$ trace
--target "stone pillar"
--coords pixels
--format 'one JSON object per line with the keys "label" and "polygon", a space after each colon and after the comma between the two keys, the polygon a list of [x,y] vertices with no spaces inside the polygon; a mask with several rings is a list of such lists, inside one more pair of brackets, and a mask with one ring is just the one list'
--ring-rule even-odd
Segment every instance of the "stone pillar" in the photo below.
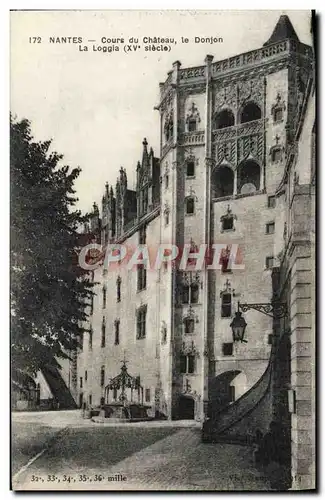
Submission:
{"label": "stone pillar", "polygon": [[[177,205],[178,207],[177,198],[178,173],[177,169],[178,163],[178,150],[177,146],[178,136],[178,123],[179,115],[178,90],[179,72],[181,64],[179,61],[173,62],[172,79],[171,83],[173,90],[173,108],[174,112],[173,121],[174,124],[173,131],[172,169],[171,174],[172,204],[170,222],[171,228],[171,239],[170,243],[177,244]],[[176,360],[174,351],[176,347],[175,335],[176,331],[175,310],[175,302],[176,286],[175,282],[176,278],[174,269],[171,269],[170,276],[170,288],[171,292],[170,297],[171,323],[171,334],[170,338],[171,346],[169,359],[170,363],[169,370],[169,383],[171,399],[168,414],[168,419],[172,419],[175,414],[175,407],[177,403],[175,392],[175,386],[173,378],[174,366]]]}
{"label": "stone pillar", "polygon": [[295,396],[295,407],[293,411],[291,423],[292,430],[291,434],[292,448],[292,476],[293,480],[292,489],[309,489],[315,487],[315,378],[315,326],[312,321],[312,314],[314,306],[312,299],[313,278],[312,271],[315,263],[312,261],[309,244],[297,246],[294,250],[292,262],[291,297],[291,386]]}
{"label": "stone pillar", "polygon": [[233,195],[236,196],[237,194],[237,190],[238,174],[238,169],[237,167],[234,171],[234,188]]}
{"label": "stone pillar", "polygon": [[[205,59],[206,69],[206,116],[205,145],[205,180],[204,195],[205,203],[203,224],[204,222],[204,241],[208,249],[211,242],[210,226],[211,214],[211,174],[213,162],[211,158],[211,140],[212,136],[211,125],[212,110],[211,67],[213,59],[213,55],[207,55]],[[208,290],[209,286],[208,279],[208,271],[205,266],[203,273],[203,336],[202,343],[203,347],[201,355],[202,363],[202,397],[200,401],[201,420],[204,420],[207,416],[209,396],[208,390],[209,380],[209,356],[205,356],[203,350],[208,344],[209,328],[208,305],[209,301]]]}

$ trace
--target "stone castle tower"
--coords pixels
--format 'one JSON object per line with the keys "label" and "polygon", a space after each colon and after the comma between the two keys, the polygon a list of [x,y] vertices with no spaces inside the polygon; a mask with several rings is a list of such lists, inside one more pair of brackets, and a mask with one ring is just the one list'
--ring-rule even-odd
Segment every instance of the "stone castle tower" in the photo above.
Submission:
{"label": "stone castle tower", "polygon": [[[92,404],[117,396],[106,391],[107,381],[117,374],[126,351],[129,371],[141,381],[142,398],[152,409],[172,418],[204,420],[226,406],[239,400],[262,380],[268,366],[273,343],[274,325],[272,318],[255,310],[246,312],[245,342],[234,342],[230,324],[239,303],[269,303],[277,292],[271,273],[280,263],[280,257],[291,211],[280,202],[278,189],[284,177],[288,154],[294,147],[295,131],[313,66],[312,48],[301,43],[288,17],[281,16],[270,37],[262,47],[217,62],[208,54],[203,65],[185,69],[176,60],[164,83],[160,83],[160,100],[156,108],[160,115],[160,156],[156,159],[145,138],[142,144],[142,160],[136,165],[137,181],[135,191],[128,189],[126,170],[120,169],[115,191],[107,185],[102,201],[102,220],[95,205],[93,224],[100,225],[102,244],[117,242],[133,247],[144,243],[156,247],[161,243],[172,244],[182,249],[187,245],[193,254],[203,245],[222,244],[225,248],[226,266],[221,258],[219,269],[180,270],[173,266],[164,266],[158,271],[147,271],[141,267],[135,274],[121,266],[106,275],[101,269],[95,272],[95,281],[99,282],[90,319],[93,336],[90,343],[85,334],[83,350],[78,357],[79,378],[88,379],[80,392],[80,400]],[[274,410],[269,396],[264,398],[264,408],[252,423],[266,430]]]}

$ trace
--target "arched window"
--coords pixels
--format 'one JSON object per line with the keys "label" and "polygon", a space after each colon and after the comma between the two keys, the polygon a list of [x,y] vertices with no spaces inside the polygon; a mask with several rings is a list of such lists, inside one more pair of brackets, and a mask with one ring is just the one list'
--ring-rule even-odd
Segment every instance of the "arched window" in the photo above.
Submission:
{"label": "arched window", "polygon": [[251,121],[260,119],[261,117],[261,111],[260,107],[256,104],[252,102],[250,102],[245,105],[242,110],[240,116],[240,123],[246,123]]}
{"label": "arched window", "polygon": [[253,160],[247,160],[240,164],[238,171],[238,193],[242,194],[246,194],[254,192],[260,189],[260,166]]}
{"label": "arched window", "polygon": [[222,129],[224,128],[233,126],[235,124],[235,120],[234,115],[231,110],[226,109],[217,113],[215,117],[215,129]]}
{"label": "arched window", "polygon": [[222,166],[215,170],[212,175],[212,196],[216,198],[227,196],[232,196],[234,189],[234,174],[231,168],[226,166]]}

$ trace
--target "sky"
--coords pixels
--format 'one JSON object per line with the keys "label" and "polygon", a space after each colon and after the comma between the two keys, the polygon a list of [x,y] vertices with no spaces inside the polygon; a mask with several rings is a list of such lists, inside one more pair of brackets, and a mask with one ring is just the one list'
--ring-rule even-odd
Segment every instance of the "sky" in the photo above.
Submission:
{"label": "sky", "polygon": [[[300,40],[310,45],[310,11],[247,10],[243,11],[109,11],[11,11],[10,105],[11,111],[18,119],[29,118],[35,140],[53,139],[53,149],[64,155],[63,163],[75,167],[80,166],[82,171],[76,183],[79,209],[89,211],[94,201],[100,203],[106,181],[115,187],[119,168],[123,166],[127,170],[129,188],[135,188],[135,172],[137,161],[141,159],[143,138],[146,137],[156,156],[159,156],[159,112],[153,108],[159,101],[159,83],[166,79],[174,61],[179,60],[183,68],[203,65],[206,54],[212,54],[215,61],[261,47],[271,35],[280,14],[288,14]],[[138,37],[142,48],[133,53],[117,52],[106,53],[91,50],[93,46],[108,46],[100,42],[102,37],[110,38],[121,37]],[[177,43],[170,52],[145,52],[142,40],[144,36],[157,37],[175,37]],[[79,43],[69,44],[49,43],[49,37],[83,37],[82,47],[88,45],[88,52],[79,50]],[[203,37],[223,37],[223,43],[194,43],[194,36]],[[30,43],[30,37],[41,37],[41,43]],[[181,44],[181,36],[189,38],[189,44]]]}

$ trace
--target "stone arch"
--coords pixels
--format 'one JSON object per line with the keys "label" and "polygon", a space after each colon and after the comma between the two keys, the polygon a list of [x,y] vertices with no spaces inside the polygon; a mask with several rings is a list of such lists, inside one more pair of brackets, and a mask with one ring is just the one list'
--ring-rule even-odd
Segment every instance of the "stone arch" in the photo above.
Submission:
{"label": "stone arch", "polygon": [[234,191],[234,173],[232,169],[226,164],[221,165],[213,171],[212,176],[211,184],[212,190],[212,197],[218,198],[226,196],[232,196]]}
{"label": "stone arch", "polygon": [[249,101],[244,104],[241,109],[239,115],[239,123],[247,123],[256,120],[261,119],[262,115],[261,109],[258,104],[257,104],[253,101]]}
{"label": "stone arch", "polygon": [[221,129],[229,127],[235,125],[235,118],[234,114],[231,109],[227,108],[226,108],[217,112],[214,117],[214,129]]}
{"label": "stone arch", "polygon": [[209,384],[209,410],[208,408],[209,417],[213,417],[224,408],[229,405],[232,401],[232,394],[231,387],[237,387],[232,385],[232,383],[241,372],[240,370],[228,370],[210,379]]}
{"label": "stone arch", "polygon": [[237,190],[238,194],[248,194],[260,190],[260,186],[261,170],[260,166],[255,160],[251,159],[247,159],[240,163],[238,167],[237,182]]}

